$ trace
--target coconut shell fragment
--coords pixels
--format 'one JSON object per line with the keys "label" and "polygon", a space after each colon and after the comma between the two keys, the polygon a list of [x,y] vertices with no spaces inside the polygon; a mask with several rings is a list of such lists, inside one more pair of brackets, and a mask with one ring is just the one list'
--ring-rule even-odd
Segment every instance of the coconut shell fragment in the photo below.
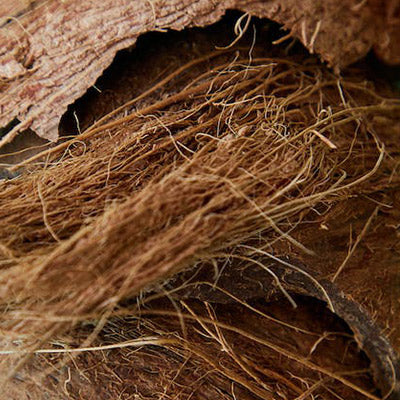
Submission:
{"label": "coconut shell fragment", "polygon": [[289,31],[291,37],[299,39],[309,51],[320,55],[323,60],[338,71],[363,57],[373,48],[383,61],[392,64],[399,64],[399,42],[400,22],[398,1],[394,0],[364,2],[356,0],[315,2],[311,1],[283,0],[267,1],[226,0],[216,2],[211,0],[195,1],[191,0],[157,1],[142,0],[133,2],[124,0],[94,1],[79,2],[74,0],[60,2],[55,0],[29,2],[26,8],[12,0],[6,0],[0,9],[2,20],[0,28],[0,76],[1,80],[0,115],[0,127],[4,127],[16,118],[21,122],[1,139],[0,147],[11,141],[18,133],[29,128],[45,139],[57,140],[59,123],[68,106],[84,94],[110,64],[118,51],[133,46],[139,36],[147,32],[170,29],[177,30],[195,26],[206,26],[218,21],[228,9],[236,9],[260,18],[267,18],[280,24]]}
{"label": "coconut shell fragment", "polygon": [[[326,303],[328,308],[344,320],[350,327],[358,344],[368,355],[376,384],[387,399],[400,399],[400,382],[397,377],[400,373],[400,360],[397,353],[365,310],[348,296],[338,289],[336,285],[328,280],[318,280],[309,273],[306,268],[297,261],[286,258],[267,258],[257,260],[262,264],[263,268],[255,264],[243,263],[226,269],[215,278],[215,272],[211,265],[205,265],[202,269],[188,272],[178,275],[168,283],[168,289],[176,294],[172,295],[181,298],[194,298],[205,302],[226,304],[235,303],[239,300],[245,302],[261,298],[268,300],[285,295],[299,294],[316,298]],[[192,273],[196,274],[195,282],[190,282]]]}

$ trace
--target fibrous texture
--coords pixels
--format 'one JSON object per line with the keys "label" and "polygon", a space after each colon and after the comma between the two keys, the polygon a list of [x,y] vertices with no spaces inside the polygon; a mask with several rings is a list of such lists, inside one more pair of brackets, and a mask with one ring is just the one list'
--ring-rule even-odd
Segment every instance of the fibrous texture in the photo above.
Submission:
{"label": "fibrous texture", "polygon": [[[129,301],[165,290],[163,283],[180,271],[209,264],[218,272],[222,268],[234,268],[234,260],[263,267],[265,257],[286,256],[283,249],[290,248],[294,254],[314,254],[296,236],[297,228],[321,218],[333,206],[353,197],[374,198],[399,186],[398,149],[395,137],[387,134],[387,127],[395,125],[400,111],[400,101],[381,97],[356,75],[342,80],[311,61],[300,64],[290,59],[252,57],[228,50],[210,54],[186,64],[145,93],[96,123],[80,135],[26,161],[23,177],[1,183],[0,202],[0,252],[1,256],[0,291],[2,342],[2,364],[4,381],[29,361],[28,355],[42,347],[48,348],[59,342],[67,346],[88,346],[102,330],[105,321],[129,308]],[[147,339],[138,339],[137,345],[158,345],[183,357],[183,349],[204,360],[221,374],[256,396],[277,399],[276,389],[263,383],[252,373],[244,379],[241,374],[252,369],[249,359],[233,359],[242,371],[237,373],[228,367],[219,371],[218,362],[200,351],[190,340],[200,340],[195,333],[177,340],[177,327],[166,322],[142,320]],[[273,350],[308,369],[341,383],[357,396],[377,398],[371,391],[298,355],[248,333],[248,339]],[[199,317],[188,304],[185,311],[205,329],[212,321],[218,331],[208,335],[224,344],[219,328],[246,336],[241,327],[229,329],[230,321],[220,322],[209,307],[207,316]],[[280,375],[274,375],[284,390],[300,395],[304,390]],[[82,336],[72,333],[86,321],[98,321],[93,332]],[[290,302],[296,303],[275,276],[274,284]],[[390,381],[382,386],[390,393],[399,388]],[[345,265],[329,278],[335,282]],[[224,343],[226,353],[234,356],[233,349]],[[128,312],[135,317],[141,310],[135,307]],[[325,399],[333,395],[323,388]],[[316,283],[330,305],[329,297]],[[163,316],[174,314],[165,308]],[[322,271],[314,271],[316,279]]]}

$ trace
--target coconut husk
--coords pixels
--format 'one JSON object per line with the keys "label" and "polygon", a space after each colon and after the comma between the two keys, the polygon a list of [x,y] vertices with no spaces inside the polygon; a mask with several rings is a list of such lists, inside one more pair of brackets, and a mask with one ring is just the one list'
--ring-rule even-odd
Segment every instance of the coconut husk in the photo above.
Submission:
{"label": "coconut husk", "polygon": [[[233,47],[203,55],[187,62],[134,99],[102,117],[76,137],[70,138],[9,169],[22,175],[1,183],[0,212],[2,339],[1,361],[3,393],[12,398],[111,398],[128,396],[178,398],[306,398],[315,394],[323,398],[394,398],[398,397],[397,354],[392,345],[400,333],[390,313],[382,312],[378,322],[358,299],[355,290],[346,291],[346,279],[356,272],[348,262],[370,232],[384,238],[396,216],[399,153],[396,137],[390,130],[399,125],[400,101],[378,92],[356,69],[340,79],[312,58],[267,57]],[[337,259],[325,262],[326,241],[336,238]],[[388,340],[380,328],[388,322],[394,339]],[[382,311],[391,300],[375,301],[374,311]],[[319,316],[311,330],[307,323],[315,313]],[[349,243],[349,230],[357,236]],[[386,252],[382,261],[393,262]]]}

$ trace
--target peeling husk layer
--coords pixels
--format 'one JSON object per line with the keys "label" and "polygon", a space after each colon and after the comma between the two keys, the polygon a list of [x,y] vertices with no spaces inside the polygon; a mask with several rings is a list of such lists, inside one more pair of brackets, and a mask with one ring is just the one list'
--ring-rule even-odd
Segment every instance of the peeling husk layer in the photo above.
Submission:
{"label": "peeling husk layer", "polygon": [[[311,315],[313,307],[297,307],[296,296],[280,282],[283,275],[266,267],[266,259],[285,260],[295,255],[313,258],[314,253],[297,235],[304,225],[314,223],[323,226],[333,208],[354,199],[368,199],[376,206],[373,217],[380,217],[380,202],[399,187],[397,137],[390,133],[400,115],[400,101],[382,97],[355,74],[341,80],[311,60],[300,65],[291,59],[257,58],[226,51],[213,53],[188,63],[140,96],[101,120],[81,134],[25,162],[21,178],[1,183],[0,202],[0,241],[1,363],[2,389],[10,398],[131,398],[226,398],[305,399],[317,394],[326,399],[341,397],[359,399],[395,395],[399,384],[362,357],[346,327],[336,335],[328,356],[313,358],[316,344],[329,328],[326,320],[315,322],[313,330],[296,320],[296,315]],[[186,290],[197,283],[196,273],[207,266],[213,269],[215,288],[224,271],[231,271],[254,265],[272,279],[271,292],[290,310],[271,321],[264,303],[255,295],[235,295],[229,303]],[[341,268],[327,278],[327,271],[304,269],[304,274],[311,277],[324,294],[319,299],[333,305],[319,278],[337,281],[343,272]],[[190,270],[190,276],[180,280],[174,275]],[[394,351],[389,365],[396,371]],[[356,341],[363,345],[362,332]]]}

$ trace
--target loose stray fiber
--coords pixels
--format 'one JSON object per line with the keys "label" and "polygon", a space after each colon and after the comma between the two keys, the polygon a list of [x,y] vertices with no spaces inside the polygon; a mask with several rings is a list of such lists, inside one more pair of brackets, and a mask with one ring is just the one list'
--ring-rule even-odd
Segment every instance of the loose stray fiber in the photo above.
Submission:
{"label": "loose stray fiber", "polygon": [[[0,244],[1,364],[3,385],[17,371],[29,362],[31,353],[48,349],[54,338],[72,331],[88,318],[101,321],[97,333],[123,302],[155,290],[158,285],[178,272],[222,256],[244,257],[243,250],[261,239],[260,251],[278,240],[288,243],[300,253],[313,254],[295,237],[295,229],[319,207],[327,207],[355,196],[372,195],[399,185],[399,176],[394,172],[399,163],[396,139],[384,134],[381,127],[394,123],[400,114],[400,101],[381,97],[357,77],[339,78],[313,62],[299,64],[290,59],[255,58],[251,61],[232,51],[223,51],[210,54],[186,65],[138,98],[95,124],[87,130],[52,149],[46,150],[17,167],[23,171],[21,177],[0,183]],[[193,75],[193,65],[204,65],[204,73]],[[80,343],[89,349],[95,334]],[[252,255],[257,264],[257,248]],[[374,398],[360,389],[359,394]]]}

